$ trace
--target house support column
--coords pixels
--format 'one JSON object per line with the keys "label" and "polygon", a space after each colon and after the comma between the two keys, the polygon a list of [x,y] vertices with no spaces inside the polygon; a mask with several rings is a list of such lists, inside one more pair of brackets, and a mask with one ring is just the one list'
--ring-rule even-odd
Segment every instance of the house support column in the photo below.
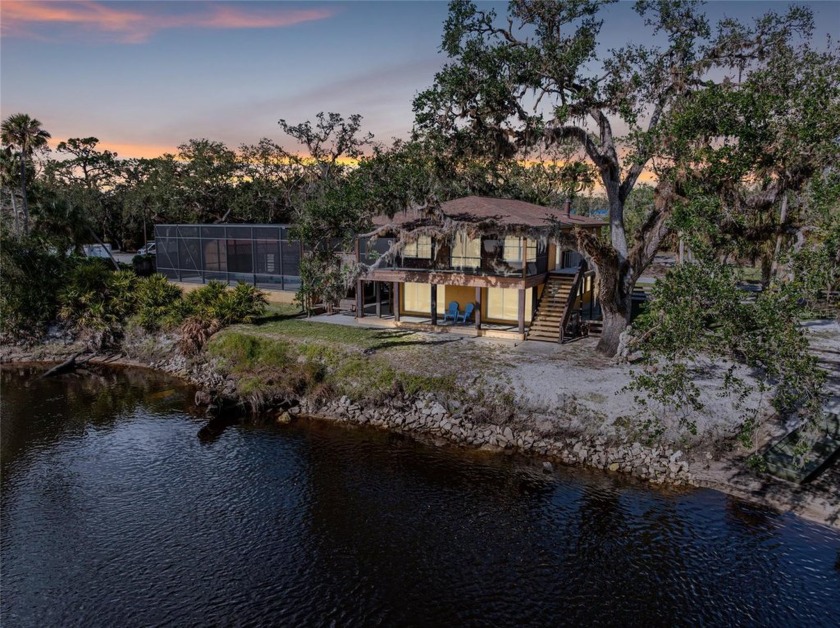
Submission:
{"label": "house support column", "polygon": [[475,291],[475,308],[474,313],[476,330],[481,330],[481,288],[476,286]]}
{"label": "house support column", "polygon": [[360,319],[364,317],[364,280],[357,280],[356,297],[356,317]]}
{"label": "house support column", "polygon": [[378,281],[374,282],[375,294],[375,298],[376,302],[375,311],[377,317],[380,318],[382,317],[381,308],[381,283]]}
{"label": "house support column", "polygon": [[518,289],[518,331],[520,334],[524,334],[525,329],[524,325],[525,321],[525,303],[526,299],[525,297],[526,293],[525,289]]}
{"label": "house support column", "polygon": [[438,322],[437,317],[437,284],[431,284],[431,324],[436,326]]}
{"label": "house support column", "polygon": [[400,321],[400,286],[399,282],[393,282],[392,293],[393,304],[392,304],[395,323]]}
{"label": "house support column", "polygon": [[523,281],[527,276],[527,238],[520,238],[520,255],[522,262],[522,275]]}

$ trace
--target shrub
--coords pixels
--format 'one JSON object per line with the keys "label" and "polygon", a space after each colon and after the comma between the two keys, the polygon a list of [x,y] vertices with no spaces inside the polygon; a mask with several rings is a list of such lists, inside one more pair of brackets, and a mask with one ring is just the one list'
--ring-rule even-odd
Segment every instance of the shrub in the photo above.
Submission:
{"label": "shrub", "polygon": [[226,291],[219,303],[217,309],[217,316],[223,324],[246,323],[252,323],[255,318],[264,314],[267,303],[265,294],[254,286],[241,282],[232,290]]}
{"label": "shrub", "polygon": [[154,274],[139,281],[137,289],[137,323],[147,331],[155,331],[163,327],[170,327],[178,323],[183,317],[183,300],[181,290],[160,274]]}
{"label": "shrub", "polygon": [[215,333],[221,329],[222,325],[218,319],[213,319],[202,316],[191,316],[186,319],[181,327],[181,336],[179,345],[182,352],[186,355],[195,355],[203,348],[209,338]]}
{"label": "shrub", "polygon": [[252,322],[254,318],[264,314],[267,301],[264,293],[251,285],[240,282],[233,290],[229,290],[223,283],[212,280],[207,285],[188,294],[185,300],[189,315],[210,320],[217,319],[223,325]]}
{"label": "shrub", "polygon": [[209,337],[225,326],[237,323],[251,323],[254,318],[264,314],[267,301],[264,293],[253,286],[241,282],[231,291],[221,282],[210,281],[207,285],[188,294],[185,300],[184,314],[186,319],[181,330],[182,334],[181,347],[184,354],[191,355],[200,351]]}
{"label": "shrub", "polygon": [[19,239],[3,236],[0,242],[0,332],[18,338],[35,336],[43,332],[48,324],[56,318],[59,306],[57,295],[62,285],[68,266],[67,260],[47,252],[43,245],[32,238]]}
{"label": "shrub", "polygon": [[109,305],[112,312],[121,322],[125,321],[129,317],[133,315],[136,310],[138,302],[138,291],[140,283],[139,279],[135,273],[131,270],[119,270],[111,273],[106,280],[108,294],[107,295]]}
{"label": "shrub", "polygon": [[105,302],[108,296],[108,287],[111,271],[100,259],[78,259],[70,269],[66,277],[65,284],[59,293],[58,299],[60,307],[59,312],[59,318],[75,326],[79,329],[93,329],[100,330],[112,323],[110,313],[105,306]]}

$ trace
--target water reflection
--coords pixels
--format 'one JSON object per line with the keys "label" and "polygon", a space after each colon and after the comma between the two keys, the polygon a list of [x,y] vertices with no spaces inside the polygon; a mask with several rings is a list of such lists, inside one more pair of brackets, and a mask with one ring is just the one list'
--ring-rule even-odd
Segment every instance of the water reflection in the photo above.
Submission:
{"label": "water reflection", "polygon": [[32,380],[14,373],[3,373],[2,601],[2,625],[244,624],[295,625],[395,624],[399,625],[712,624],[831,625],[840,613],[840,535],[834,531],[733,500],[712,491],[661,492],[615,476],[561,469],[550,477],[523,461],[418,445],[398,435],[301,422],[284,428],[232,426],[203,440],[195,437],[204,423],[182,412],[191,395],[168,381],[129,371],[92,379]]}

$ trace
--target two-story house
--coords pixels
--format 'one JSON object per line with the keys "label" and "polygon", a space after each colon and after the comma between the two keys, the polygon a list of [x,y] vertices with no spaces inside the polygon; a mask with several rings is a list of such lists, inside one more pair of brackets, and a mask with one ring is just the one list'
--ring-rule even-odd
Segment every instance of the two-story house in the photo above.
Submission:
{"label": "two-story house", "polygon": [[[596,318],[597,314],[591,274],[580,269],[580,256],[573,247],[557,244],[560,240],[572,242],[573,238],[556,238],[557,231],[570,233],[576,227],[599,231],[605,226],[601,220],[571,214],[568,208],[554,209],[516,200],[471,196],[442,203],[439,214],[432,216],[403,212],[392,219],[377,219],[377,237],[358,239],[356,255],[360,263],[375,267],[362,276],[357,286],[356,317],[372,315],[392,321],[394,326],[522,339],[529,338],[557,341],[572,309]],[[377,265],[376,259],[395,248],[398,252]],[[393,246],[401,237],[403,246]]]}

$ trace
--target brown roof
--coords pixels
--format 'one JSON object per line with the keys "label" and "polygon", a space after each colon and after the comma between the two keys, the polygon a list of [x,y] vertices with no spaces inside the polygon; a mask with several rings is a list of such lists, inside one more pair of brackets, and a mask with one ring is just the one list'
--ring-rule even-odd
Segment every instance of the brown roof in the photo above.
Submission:
{"label": "brown roof", "polygon": [[[441,203],[441,209],[445,216],[454,220],[473,223],[477,220],[493,220],[505,225],[518,225],[530,227],[547,227],[550,223],[549,216],[553,216],[564,226],[586,225],[603,226],[604,222],[594,218],[572,214],[566,217],[561,209],[546,207],[518,200],[473,196],[469,196]],[[420,220],[424,217],[416,212],[406,211],[396,214],[392,219],[382,216],[374,218],[374,225],[381,226],[392,224],[402,226]]]}

